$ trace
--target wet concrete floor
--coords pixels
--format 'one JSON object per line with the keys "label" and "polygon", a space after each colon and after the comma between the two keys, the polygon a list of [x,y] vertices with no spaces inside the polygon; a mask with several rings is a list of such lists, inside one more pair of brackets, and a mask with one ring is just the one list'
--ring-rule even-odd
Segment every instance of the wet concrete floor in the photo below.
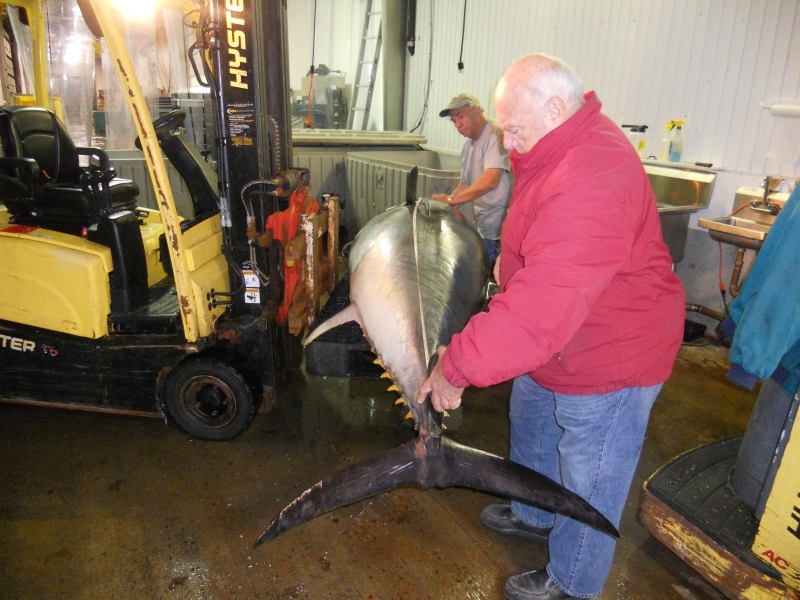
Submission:
{"label": "wet concrete floor", "polygon": [[[546,565],[547,549],[516,538],[505,538],[483,529],[478,520],[481,508],[497,499],[463,489],[429,490],[404,489],[385,494],[319,517],[254,550],[253,543],[274,515],[299,493],[334,470],[408,441],[415,435],[392,393],[385,392],[386,381],[309,377],[302,370],[294,373],[274,412],[258,415],[248,432],[229,443],[199,442],[157,420],[73,412],[3,404],[0,414],[0,598],[123,598],[386,599],[498,599],[506,576]],[[602,599],[718,599],[723,597],[651,536],[634,519],[642,481],[671,457],[701,444],[742,434],[756,395],[737,388],[725,380],[727,350],[710,346],[682,348],[674,373],[655,404],[640,464],[620,529],[622,536]],[[451,438],[474,447],[507,456],[509,385],[467,392],[463,414],[452,416]]]}

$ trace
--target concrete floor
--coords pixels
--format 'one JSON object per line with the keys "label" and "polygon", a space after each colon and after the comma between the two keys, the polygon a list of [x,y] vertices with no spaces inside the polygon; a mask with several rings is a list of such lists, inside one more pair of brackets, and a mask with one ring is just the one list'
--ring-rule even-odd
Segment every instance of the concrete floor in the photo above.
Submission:
{"label": "concrete floor", "polygon": [[[158,421],[0,404],[0,598],[84,598],[439,599],[497,599],[506,576],[546,565],[547,550],[522,540],[506,538],[484,530],[477,519],[481,508],[495,499],[462,489],[423,491],[403,488],[321,516],[254,550],[252,544],[277,511],[307,487],[342,466],[397,446],[414,436],[384,381],[308,377],[302,371],[295,373],[273,413],[258,415],[248,432],[230,443],[197,442]],[[725,380],[727,350],[710,346],[682,348],[674,373],[656,402],[638,471],[620,529],[622,536],[602,599],[718,599],[722,596],[652,537],[634,520],[642,481],[671,457],[701,444],[743,433],[756,395],[739,390]],[[459,442],[507,456],[509,385],[481,391],[468,390],[463,414],[452,417],[450,436]]]}

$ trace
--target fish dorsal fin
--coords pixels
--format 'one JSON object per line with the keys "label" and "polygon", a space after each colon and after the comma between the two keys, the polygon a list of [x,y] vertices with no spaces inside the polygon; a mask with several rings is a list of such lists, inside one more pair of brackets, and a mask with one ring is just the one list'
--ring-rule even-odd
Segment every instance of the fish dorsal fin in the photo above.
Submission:
{"label": "fish dorsal fin", "polygon": [[416,194],[418,177],[418,169],[415,165],[411,170],[407,176],[406,183],[406,199],[405,206],[411,206],[415,204],[417,200]]}
{"label": "fish dorsal fin", "polygon": [[341,311],[317,326],[309,335],[303,343],[304,347],[324,333],[340,325],[348,322],[355,321],[361,325],[361,317],[355,305],[351,303]]}

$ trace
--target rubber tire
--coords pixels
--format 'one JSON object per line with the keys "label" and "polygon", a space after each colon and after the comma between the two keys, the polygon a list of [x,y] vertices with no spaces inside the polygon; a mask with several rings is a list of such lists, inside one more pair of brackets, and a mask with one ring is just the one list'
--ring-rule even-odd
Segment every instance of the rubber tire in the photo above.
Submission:
{"label": "rubber tire", "polygon": [[[211,441],[225,441],[235,438],[247,429],[255,415],[256,407],[250,388],[242,376],[232,367],[223,362],[209,359],[196,359],[183,362],[174,369],[166,383],[165,396],[165,404],[168,412],[172,419],[182,430],[196,438]],[[213,414],[221,406],[225,406],[223,414]]]}

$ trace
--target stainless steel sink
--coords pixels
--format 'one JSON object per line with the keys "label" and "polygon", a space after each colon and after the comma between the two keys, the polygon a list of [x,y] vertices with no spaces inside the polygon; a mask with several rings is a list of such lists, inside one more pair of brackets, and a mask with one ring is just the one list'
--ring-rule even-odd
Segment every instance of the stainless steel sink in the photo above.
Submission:
{"label": "stainless steel sink", "polygon": [[770,229],[770,225],[734,216],[699,219],[698,225],[708,229],[710,235],[714,240],[734,245],[738,247],[756,250],[760,249]]}
{"label": "stainless steel sink", "polygon": [[693,212],[708,207],[716,175],[714,171],[699,167],[693,167],[669,163],[643,161],[643,166],[650,180],[658,205],[658,213]]}
{"label": "stainless steel sink", "polygon": [[678,263],[683,259],[687,237],[690,214],[704,208],[708,207],[715,179],[716,173],[708,169],[670,163],[643,161],[643,166],[650,180],[656,199],[664,241],[668,247],[673,263]]}
{"label": "stainless steel sink", "polygon": [[[770,192],[765,199],[763,188],[740,187],[737,191],[734,199],[733,214],[723,217],[699,219],[698,225],[708,229],[709,234],[714,240],[734,245],[741,248],[759,250],[776,218],[777,212],[785,205],[790,193],[782,192]],[[766,208],[771,206],[774,210],[770,211]]]}

